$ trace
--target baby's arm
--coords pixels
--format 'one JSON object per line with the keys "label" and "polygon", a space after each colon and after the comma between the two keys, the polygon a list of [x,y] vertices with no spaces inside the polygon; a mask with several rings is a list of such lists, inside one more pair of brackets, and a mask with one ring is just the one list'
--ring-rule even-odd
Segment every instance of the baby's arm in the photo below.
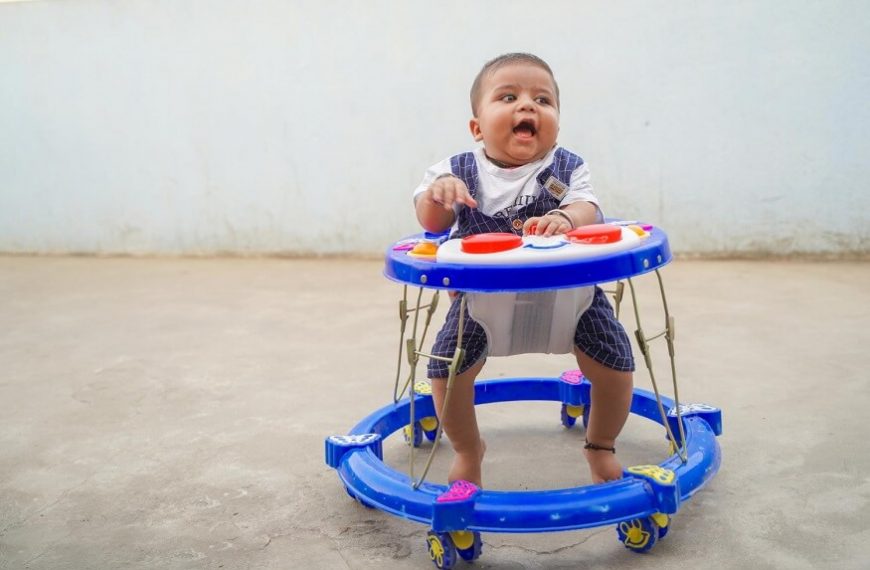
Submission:
{"label": "baby's arm", "polygon": [[426,231],[437,233],[443,232],[452,226],[455,220],[455,204],[465,205],[473,208],[477,207],[477,203],[470,194],[464,182],[455,176],[449,174],[440,176],[417,198],[415,208],[418,221]]}
{"label": "baby's arm", "polygon": [[598,219],[598,208],[594,203],[583,201],[578,201],[562,207],[561,206],[560,210],[570,215],[572,219],[574,227],[578,227],[597,223]]}

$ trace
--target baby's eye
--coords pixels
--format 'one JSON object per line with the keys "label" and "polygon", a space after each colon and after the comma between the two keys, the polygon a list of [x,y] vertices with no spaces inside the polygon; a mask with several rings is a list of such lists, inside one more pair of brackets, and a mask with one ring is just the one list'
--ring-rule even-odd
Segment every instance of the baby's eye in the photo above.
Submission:
{"label": "baby's eye", "polygon": [[506,94],[501,97],[501,101],[508,102],[512,102],[516,100],[516,96],[512,94]]}
{"label": "baby's eye", "polygon": [[550,104],[550,100],[548,97],[540,96],[536,98],[536,102],[543,105],[548,105]]}

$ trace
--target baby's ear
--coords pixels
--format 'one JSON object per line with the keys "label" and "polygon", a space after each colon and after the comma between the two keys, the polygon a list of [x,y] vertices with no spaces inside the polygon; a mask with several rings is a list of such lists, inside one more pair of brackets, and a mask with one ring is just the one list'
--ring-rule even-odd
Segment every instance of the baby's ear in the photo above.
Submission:
{"label": "baby's ear", "polygon": [[478,142],[482,141],[483,139],[479,124],[479,120],[475,117],[470,120],[469,125],[470,131],[475,141]]}

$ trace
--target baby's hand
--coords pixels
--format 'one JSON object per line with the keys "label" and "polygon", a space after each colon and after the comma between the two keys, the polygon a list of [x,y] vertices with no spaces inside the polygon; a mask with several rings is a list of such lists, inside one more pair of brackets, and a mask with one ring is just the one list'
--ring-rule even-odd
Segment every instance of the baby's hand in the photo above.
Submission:
{"label": "baby's hand", "polygon": [[541,235],[547,237],[559,234],[564,234],[572,230],[573,228],[566,218],[558,214],[545,214],[547,215],[527,219],[523,226],[523,231],[524,235]]}
{"label": "baby's hand", "polygon": [[467,187],[463,181],[457,177],[449,175],[437,178],[427,190],[431,201],[442,206],[446,210],[452,210],[456,203],[463,204],[473,208],[477,208],[477,202],[470,194]]}

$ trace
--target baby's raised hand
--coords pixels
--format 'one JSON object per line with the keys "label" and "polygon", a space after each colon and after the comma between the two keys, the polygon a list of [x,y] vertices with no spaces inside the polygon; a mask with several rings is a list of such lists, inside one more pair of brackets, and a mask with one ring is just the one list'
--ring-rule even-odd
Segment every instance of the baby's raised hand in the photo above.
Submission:
{"label": "baby's raised hand", "polygon": [[477,208],[477,201],[471,196],[467,187],[463,181],[457,177],[450,175],[445,175],[437,178],[427,190],[432,201],[433,202],[440,205],[446,210],[452,210],[455,203],[466,205],[473,208]]}

